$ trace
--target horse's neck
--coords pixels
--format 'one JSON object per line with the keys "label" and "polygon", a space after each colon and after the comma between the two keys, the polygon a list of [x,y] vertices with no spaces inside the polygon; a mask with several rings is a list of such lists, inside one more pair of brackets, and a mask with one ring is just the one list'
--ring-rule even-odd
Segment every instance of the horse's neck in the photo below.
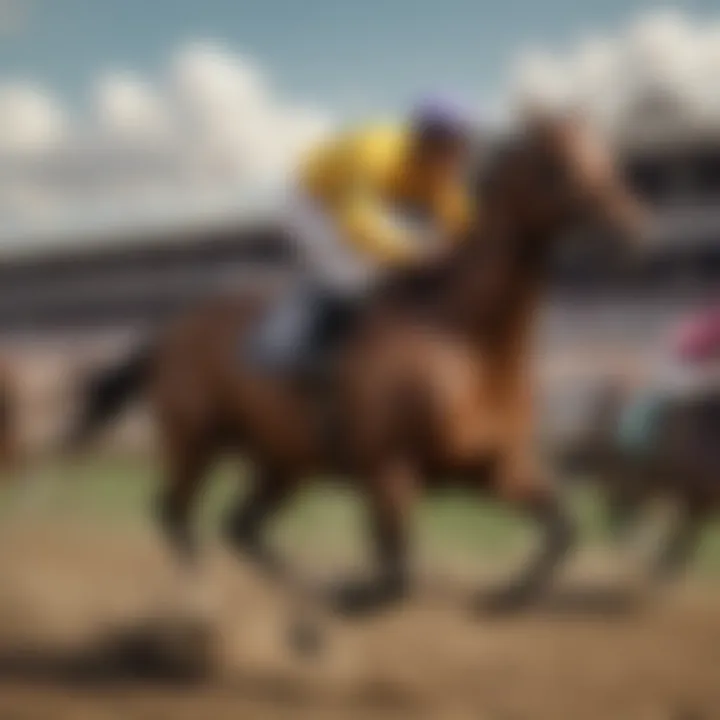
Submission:
{"label": "horse's neck", "polygon": [[431,323],[452,331],[483,348],[500,348],[505,345],[504,339],[514,343],[528,332],[534,318],[544,277],[546,243],[524,232],[515,219],[512,206],[497,203],[493,212],[484,218],[482,228],[477,228],[455,244],[456,249],[433,266],[401,271],[391,276],[375,298],[374,308],[380,307],[384,313],[391,309],[430,319]]}
{"label": "horse's neck", "polygon": [[527,332],[534,318],[544,277],[545,260],[543,250],[548,244],[527,236],[512,220],[511,216],[499,215],[488,218],[481,236],[468,238],[454,258],[454,267],[448,274],[443,307],[450,321],[474,341],[481,344]]}

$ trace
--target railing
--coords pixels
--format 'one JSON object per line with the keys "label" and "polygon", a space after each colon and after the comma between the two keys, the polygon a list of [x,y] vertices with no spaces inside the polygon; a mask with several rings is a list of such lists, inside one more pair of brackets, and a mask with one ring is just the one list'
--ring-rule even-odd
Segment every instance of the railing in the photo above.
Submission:
{"label": "railing", "polygon": [[[0,262],[0,332],[25,329],[45,330],[80,327],[100,329],[119,325],[159,321],[189,304],[221,291],[240,288],[263,288],[283,282],[293,270],[291,251],[287,239],[279,230],[268,227],[228,227],[173,234],[140,245],[137,240],[126,246],[119,237],[111,247],[76,250]],[[594,298],[648,298],[649,302],[662,302],[664,297],[699,299],[720,287],[720,243],[663,244],[632,270],[592,259],[555,269],[553,293],[559,303],[590,301]],[[716,213],[719,229],[716,238],[720,238],[720,213]],[[703,217],[712,217],[708,210]]]}

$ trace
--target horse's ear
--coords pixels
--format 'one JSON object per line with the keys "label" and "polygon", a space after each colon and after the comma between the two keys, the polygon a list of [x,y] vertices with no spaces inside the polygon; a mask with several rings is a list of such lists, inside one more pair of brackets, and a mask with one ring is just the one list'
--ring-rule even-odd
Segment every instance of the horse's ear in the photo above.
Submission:
{"label": "horse's ear", "polygon": [[536,101],[526,101],[519,107],[519,116],[524,129],[533,133],[544,132],[554,132],[562,128],[587,124],[588,118],[586,108],[578,103],[556,106]]}
{"label": "horse's ear", "polygon": [[533,101],[528,101],[523,104],[519,110],[520,129],[522,133],[536,138],[545,136],[551,133],[554,133],[558,126],[558,111],[544,103]]}
{"label": "horse's ear", "polygon": [[586,107],[578,103],[574,103],[564,108],[562,113],[558,119],[558,123],[565,127],[576,128],[588,128],[593,125],[591,116]]}
{"label": "horse's ear", "polygon": [[551,113],[546,104],[540,102],[535,99],[525,99],[518,108],[518,116],[523,127],[534,127],[548,123]]}

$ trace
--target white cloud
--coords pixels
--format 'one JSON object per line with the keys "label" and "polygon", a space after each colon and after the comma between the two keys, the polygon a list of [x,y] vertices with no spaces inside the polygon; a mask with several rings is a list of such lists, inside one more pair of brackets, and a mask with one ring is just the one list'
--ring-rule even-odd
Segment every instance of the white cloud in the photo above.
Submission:
{"label": "white cloud", "polygon": [[99,80],[95,89],[94,104],[99,127],[113,134],[123,137],[149,137],[164,135],[170,131],[169,109],[159,94],[150,84],[139,77],[128,73],[116,73],[104,76]]}
{"label": "white cloud", "polygon": [[65,129],[66,119],[58,103],[43,89],[28,83],[17,82],[0,85],[0,151],[7,153],[34,153],[47,151],[61,141]]}
{"label": "white cloud", "polygon": [[614,36],[587,38],[565,52],[555,54],[535,50],[524,52],[515,68],[512,89],[513,99],[531,99],[552,104],[578,104],[589,110],[594,116],[611,129],[651,133],[654,125],[657,132],[674,131],[687,132],[699,127],[720,128],[720,22],[695,22],[676,12],[659,12],[642,17]]}
{"label": "white cloud", "polygon": [[311,108],[286,102],[277,96],[260,70],[248,60],[207,45],[196,44],[178,53],[171,66],[170,86],[182,126],[188,138],[196,138],[195,148],[209,165],[224,173],[243,175],[258,182],[267,182],[282,174],[309,140],[323,132],[328,123],[327,115]]}
{"label": "white cloud", "polygon": [[178,53],[171,63],[171,84],[184,108],[204,120],[211,122],[227,112],[234,112],[245,109],[260,109],[266,105],[268,91],[267,82],[261,72],[251,61],[223,50],[212,45],[198,43],[185,48]]}
{"label": "white cloud", "polygon": [[284,99],[255,64],[236,54],[207,42],[182,47],[156,77],[142,77],[127,71],[101,74],[93,86],[91,111],[84,116],[70,117],[47,90],[25,83],[0,83],[0,219],[12,219],[15,227],[79,226],[95,218],[104,223],[109,217],[140,221],[157,215],[182,217],[192,213],[233,211],[250,197],[279,185],[307,145],[326,131],[331,122],[327,112]]}

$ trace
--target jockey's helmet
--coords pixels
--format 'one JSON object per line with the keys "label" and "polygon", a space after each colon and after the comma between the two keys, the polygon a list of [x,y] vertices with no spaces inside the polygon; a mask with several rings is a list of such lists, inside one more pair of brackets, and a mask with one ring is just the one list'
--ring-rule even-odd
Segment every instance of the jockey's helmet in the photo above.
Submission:
{"label": "jockey's helmet", "polygon": [[456,98],[446,95],[438,94],[424,97],[417,102],[411,114],[411,125],[414,131],[421,137],[439,141],[462,142],[468,140],[471,134],[473,125],[471,112],[467,106]]}

